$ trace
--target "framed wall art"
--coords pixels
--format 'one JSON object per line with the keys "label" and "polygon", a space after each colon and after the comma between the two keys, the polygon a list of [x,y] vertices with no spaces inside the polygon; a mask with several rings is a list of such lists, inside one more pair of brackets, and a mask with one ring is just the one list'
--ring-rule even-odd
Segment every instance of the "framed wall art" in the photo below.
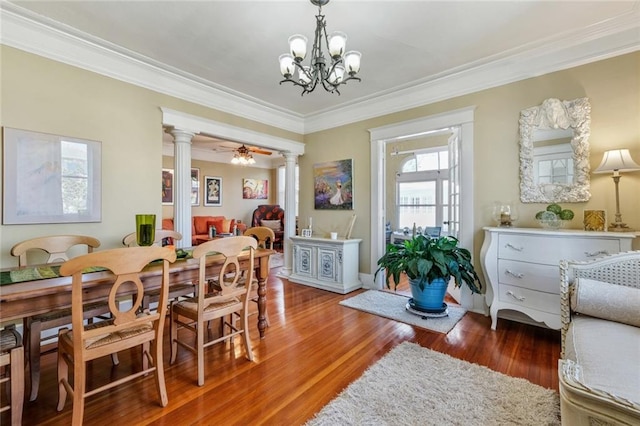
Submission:
{"label": "framed wall art", "polygon": [[204,206],[222,206],[222,177],[218,177],[204,176]]}
{"label": "framed wall art", "polygon": [[76,138],[4,127],[3,132],[3,184],[3,224],[35,224],[58,223],[101,222],[101,142]]}
{"label": "framed wall art", "polygon": [[172,205],[174,201],[173,188],[174,190],[174,173],[173,169],[162,169],[162,205]]}
{"label": "framed wall art", "polygon": [[200,190],[200,182],[199,178],[200,174],[200,170],[197,168],[191,168],[191,206],[199,206],[200,202],[200,196],[199,198]]}
{"label": "framed wall art", "polygon": [[243,181],[243,199],[268,199],[268,180],[254,179],[248,179],[246,177]]}
{"label": "framed wall art", "polygon": [[341,160],[314,164],[313,168],[314,178],[314,199],[315,209],[326,210],[353,210],[353,159]]}
{"label": "framed wall art", "polygon": [[584,230],[589,231],[607,231],[606,210],[584,210],[584,214],[583,219]]}

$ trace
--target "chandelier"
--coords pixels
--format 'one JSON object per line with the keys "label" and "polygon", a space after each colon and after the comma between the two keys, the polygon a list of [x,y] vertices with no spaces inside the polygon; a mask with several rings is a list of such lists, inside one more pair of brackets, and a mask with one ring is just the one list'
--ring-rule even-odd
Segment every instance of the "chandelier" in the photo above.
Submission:
{"label": "chandelier", "polygon": [[[312,92],[320,82],[326,91],[339,93],[338,87],[350,80],[362,81],[356,75],[360,68],[361,53],[356,51],[345,52],[347,35],[337,31],[327,37],[325,17],[322,13],[322,6],[327,4],[330,0],[310,0],[312,4],[318,6],[318,11],[315,34],[311,54],[310,65],[301,65],[307,53],[307,38],[298,34],[291,36],[289,40],[290,53],[279,56],[281,74],[286,78],[279,83],[290,82],[303,88],[302,95]],[[326,59],[323,52],[323,45],[325,45],[330,57],[330,64]]]}
{"label": "chandelier", "polygon": [[249,149],[244,145],[243,145],[237,149],[231,161],[232,164],[237,164],[245,166],[255,164],[255,161]]}

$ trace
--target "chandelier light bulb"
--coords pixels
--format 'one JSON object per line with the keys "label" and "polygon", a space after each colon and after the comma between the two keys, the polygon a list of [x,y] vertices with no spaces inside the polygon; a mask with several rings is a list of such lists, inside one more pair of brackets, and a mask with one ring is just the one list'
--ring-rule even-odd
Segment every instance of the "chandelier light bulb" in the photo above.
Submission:
{"label": "chandelier light bulb", "polygon": [[279,56],[280,68],[280,72],[285,78],[289,78],[293,73],[295,69],[293,56],[289,54],[283,54]]}
{"label": "chandelier light bulb", "polygon": [[328,37],[329,53],[334,60],[342,57],[345,52],[346,47],[346,43],[347,37],[345,33],[339,31],[335,31]]}
{"label": "chandelier light bulb", "polygon": [[303,69],[299,70],[299,80],[301,84],[308,84],[312,81],[311,80],[312,71],[310,66],[303,66]]}
{"label": "chandelier light bulb", "polygon": [[354,75],[359,72],[360,66],[361,53],[357,51],[350,51],[345,54],[344,59],[346,71],[347,71],[349,75]]}
{"label": "chandelier light bulb", "polygon": [[336,65],[330,74],[328,79],[330,83],[336,85],[341,83],[344,77],[345,72],[345,68],[340,65]]}
{"label": "chandelier light bulb", "polygon": [[302,61],[305,58],[307,49],[307,39],[304,35],[297,34],[290,37],[289,40],[290,52],[294,59],[298,62]]}

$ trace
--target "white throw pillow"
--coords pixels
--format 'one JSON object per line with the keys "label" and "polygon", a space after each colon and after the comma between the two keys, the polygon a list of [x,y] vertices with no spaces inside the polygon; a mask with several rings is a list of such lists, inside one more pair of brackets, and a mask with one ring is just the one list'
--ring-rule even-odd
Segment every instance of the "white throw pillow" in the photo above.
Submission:
{"label": "white throw pillow", "polygon": [[275,232],[277,231],[281,231],[282,229],[281,221],[279,220],[261,220],[261,225],[265,227],[267,227],[271,229]]}
{"label": "white throw pillow", "polygon": [[636,288],[613,284],[585,278],[576,278],[575,287],[571,297],[571,304],[573,311],[591,316],[635,326],[640,328],[640,289]]}

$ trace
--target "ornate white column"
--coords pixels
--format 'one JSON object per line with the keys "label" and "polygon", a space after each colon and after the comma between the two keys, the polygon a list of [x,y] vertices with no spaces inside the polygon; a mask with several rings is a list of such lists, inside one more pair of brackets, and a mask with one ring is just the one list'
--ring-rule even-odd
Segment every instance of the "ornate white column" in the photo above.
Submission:
{"label": "ornate white column", "polygon": [[182,240],[176,242],[177,248],[188,247],[192,245],[191,236],[192,223],[191,212],[191,141],[195,133],[179,129],[175,129],[171,132],[174,137],[174,229],[182,234]]}
{"label": "ornate white column", "polygon": [[292,269],[292,244],[289,236],[295,236],[295,227],[296,219],[295,208],[296,202],[295,179],[295,171],[298,155],[286,151],[283,155],[285,159],[285,222],[283,248],[284,254],[284,265],[280,272],[280,276],[288,277],[291,273]]}

